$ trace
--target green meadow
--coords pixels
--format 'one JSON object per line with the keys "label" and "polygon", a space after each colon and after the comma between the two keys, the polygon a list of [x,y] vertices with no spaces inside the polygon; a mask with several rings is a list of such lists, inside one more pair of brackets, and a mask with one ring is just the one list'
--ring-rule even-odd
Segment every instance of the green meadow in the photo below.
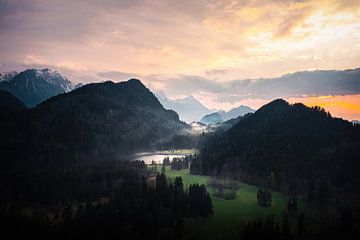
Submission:
{"label": "green meadow", "polygon": [[[287,196],[279,192],[272,191],[272,207],[263,207],[258,204],[256,194],[257,196],[258,187],[240,182],[239,181],[240,187],[236,192],[236,199],[232,200],[227,200],[215,197],[213,189],[210,186],[206,186],[211,196],[214,209],[214,215],[209,218],[198,218],[195,220],[188,220],[186,226],[189,231],[188,239],[234,239],[238,238],[243,226],[249,221],[261,218],[265,219],[269,215],[274,214],[276,221],[281,222],[284,210],[286,212],[288,198]],[[208,185],[207,184],[211,177],[207,176],[195,175],[190,174],[188,169],[179,171],[170,169],[168,166],[165,173],[168,178],[173,179],[177,176],[181,176],[183,180],[184,186],[186,189],[191,184],[196,183]],[[296,219],[290,218],[291,227],[296,226]],[[299,201],[299,207],[300,211],[304,208],[302,201]]]}

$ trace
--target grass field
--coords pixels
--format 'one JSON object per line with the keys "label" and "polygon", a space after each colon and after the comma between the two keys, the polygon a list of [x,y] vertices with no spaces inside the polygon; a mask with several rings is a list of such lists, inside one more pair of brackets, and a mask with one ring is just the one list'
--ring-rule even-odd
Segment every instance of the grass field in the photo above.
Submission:
{"label": "grass field", "polygon": [[[250,185],[240,182],[240,189],[236,191],[237,198],[233,200],[225,200],[214,196],[213,189],[207,186],[207,189],[211,195],[214,208],[214,215],[210,218],[191,220],[187,221],[187,226],[189,234],[188,239],[238,239],[240,231],[247,221],[260,218],[264,218],[270,214],[274,214],[276,220],[280,222],[287,205],[288,197],[281,193],[272,191],[272,207],[266,208],[258,205],[256,196],[258,189],[258,187]],[[185,187],[187,188],[191,183],[207,184],[207,183],[211,177],[196,175],[191,175],[188,170],[179,170],[181,171],[171,170],[169,166],[166,169],[166,174],[168,178],[173,179],[177,176],[181,176]],[[304,208],[302,203],[300,200],[299,209]],[[290,219],[293,226],[295,225],[295,219]]]}

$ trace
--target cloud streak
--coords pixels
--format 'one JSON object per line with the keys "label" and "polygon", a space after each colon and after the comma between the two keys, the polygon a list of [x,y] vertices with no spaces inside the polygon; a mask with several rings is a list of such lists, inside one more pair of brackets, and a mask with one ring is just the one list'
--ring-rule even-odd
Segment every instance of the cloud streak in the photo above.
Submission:
{"label": "cloud streak", "polygon": [[349,95],[360,94],[360,69],[353,69],[341,71],[330,70],[326,71],[322,70],[298,72],[293,74],[289,74],[276,78],[265,78],[255,79],[235,80],[219,83],[211,79],[198,76],[178,75],[180,76],[167,77],[165,81],[157,76],[150,77],[152,82],[163,82],[165,91],[171,93],[176,93],[185,94],[190,91],[191,92],[200,94],[205,92],[219,95],[217,99],[218,102],[232,102],[248,98],[262,98],[266,99],[311,96],[336,95]]}

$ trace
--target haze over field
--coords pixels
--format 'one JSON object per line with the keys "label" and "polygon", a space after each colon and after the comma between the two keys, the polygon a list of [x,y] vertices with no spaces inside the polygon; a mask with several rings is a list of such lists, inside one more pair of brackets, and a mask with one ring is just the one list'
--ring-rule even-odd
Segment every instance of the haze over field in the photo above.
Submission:
{"label": "haze over field", "polygon": [[[27,68],[42,68],[47,67],[59,71],[76,83],[97,82],[110,79],[116,81],[126,80],[132,77],[140,78],[149,88],[157,92],[161,90],[171,99],[193,96],[208,108],[228,110],[244,104],[255,109],[275,98],[281,97],[293,102],[302,102],[308,105],[320,105],[330,111],[333,115],[351,120],[360,118],[360,93],[358,76],[344,89],[326,75],[310,80],[306,78],[306,74],[294,76],[295,85],[290,84],[284,74],[317,69],[328,70],[354,69],[359,67],[360,51],[360,2],[355,0],[293,1],[288,0],[206,1],[131,0],[115,1],[54,1],[16,0],[12,1],[0,0],[0,72],[21,71]],[[318,91],[309,91],[309,82],[311,87]]]}

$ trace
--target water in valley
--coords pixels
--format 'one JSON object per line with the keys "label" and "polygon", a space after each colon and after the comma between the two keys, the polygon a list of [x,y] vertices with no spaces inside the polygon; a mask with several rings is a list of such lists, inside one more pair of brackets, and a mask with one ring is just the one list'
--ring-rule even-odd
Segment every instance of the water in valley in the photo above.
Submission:
{"label": "water in valley", "polygon": [[147,153],[148,154],[137,154],[137,156],[133,159],[136,160],[142,160],[146,163],[144,164],[151,164],[153,160],[154,161],[158,164],[161,164],[163,160],[165,157],[169,157],[169,158],[171,162],[173,158],[179,158],[187,156],[183,154],[168,154],[160,153],[162,154],[156,153],[151,154]]}

